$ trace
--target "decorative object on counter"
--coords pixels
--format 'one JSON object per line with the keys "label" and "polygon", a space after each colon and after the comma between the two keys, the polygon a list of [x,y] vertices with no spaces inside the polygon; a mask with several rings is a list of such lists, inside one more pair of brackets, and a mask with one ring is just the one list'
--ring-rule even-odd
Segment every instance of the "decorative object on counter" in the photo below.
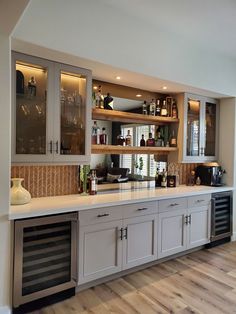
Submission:
{"label": "decorative object on counter", "polygon": [[149,115],[155,116],[156,105],[154,100],[153,98],[149,105]]}
{"label": "decorative object on counter", "polygon": [[90,166],[88,165],[81,165],[80,168],[80,178],[79,183],[80,191],[81,195],[88,195],[88,182],[90,170]]}
{"label": "decorative object on counter", "polygon": [[125,139],[122,134],[119,134],[117,137],[117,145],[120,146],[125,146]]}
{"label": "decorative object on counter", "polygon": [[155,114],[156,116],[160,116],[161,114],[161,108],[160,103],[160,99],[157,99],[156,102],[156,107]]}
{"label": "decorative object on counter", "polygon": [[95,94],[95,107],[97,108],[104,109],[104,96],[102,94],[102,89],[101,85],[99,85],[98,90]]}
{"label": "decorative object on counter", "polygon": [[163,102],[161,110],[161,116],[166,117],[168,116],[168,112],[166,102],[166,100],[163,100]]}
{"label": "decorative object on counter", "polygon": [[13,185],[12,186],[10,192],[11,205],[21,205],[29,203],[31,199],[31,195],[22,185],[23,178],[12,178],[11,180]]}
{"label": "decorative object on counter", "polygon": [[104,109],[111,110],[113,110],[113,99],[110,95],[110,93],[107,93],[107,95],[104,99]]}
{"label": "decorative object on counter", "polygon": [[128,129],[127,134],[125,138],[125,142],[126,146],[132,146],[132,137],[130,133],[130,129],[129,131]]}
{"label": "decorative object on counter", "polygon": [[103,145],[107,145],[108,143],[108,137],[106,132],[106,128],[104,126],[102,129],[102,133],[100,135],[100,144]]}
{"label": "decorative object on counter", "polygon": [[34,76],[32,76],[29,81],[28,84],[28,95],[31,97],[36,96],[36,81]]}
{"label": "decorative object on counter", "polygon": [[188,176],[187,181],[187,185],[190,186],[194,186],[195,184],[195,172],[193,169],[190,174]]}
{"label": "decorative object on counter", "polygon": [[18,94],[22,94],[23,96],[24,92],[24,77],[23,73],[19,70],[16,70],[16,93]]}
{"label": "decorative object on counter", "polygon": [[147,105],[146,101],[144,101],[142,107],[142,114],[147,115]]}
{"label": "decorative object on counter", "polygon": [[92,195],[96,195],[97,193],[97,180],[96,171],[94,170],[92,170],[89,180],[89,194]]}
{"label": "decorative object on counter", "polygon": [[92,127],[92,135],[91,133],[92,140],[92,144],[100,144],[100,129],[98,125],[97,126],[97,121],[94,121],[94,123]]}
{"label": "decorative object on counter", "polygon": [[149,134],[149,137],[146,142],[146,146],[155,146],[155,139],[153,137],[151,131]]}
{"label": "decorative object on counter", "polygon": [[167,187],[175,187],[179,186],[179,176],[177,175],[167,175]]}
{"label": "decorative object on counter", "polygon": [[157,168],[155,178],[155,187],[161,187],[162,178],[162,174],[160,173],[159,168]]}
{"label": "decorative object on counter", "polygon": [[199,176],[196,178],[196,185],[201,185],[201,180]]}
{"label": "decorative object on counter", "polygon": [[172,129],[172,134],[170,138],[170,147],[177,147],[177,139],[175,135],[175,131],[173,130]]}
{"label": "decorative object on counter", "polygon": [[142,134],[142,137],[140,141],[140,145],[141,147],[145,146],[145,143],[144,134]]}
{"label": "decorative object on counter", "polygon": [[163,169],[162,177],[161,186],[162,187],[166,188],[167,186],[167,173],[166,169]]}
{"label": "decorative object on counter", "polygon": [[143,158],[141,157],[138,158],[140,159],[136,162],[135,163],[135,168],[137,169],[138,173],[138,180],[143,181],[144,179],[143,173],[142,172],[144,164],[143,162]]}

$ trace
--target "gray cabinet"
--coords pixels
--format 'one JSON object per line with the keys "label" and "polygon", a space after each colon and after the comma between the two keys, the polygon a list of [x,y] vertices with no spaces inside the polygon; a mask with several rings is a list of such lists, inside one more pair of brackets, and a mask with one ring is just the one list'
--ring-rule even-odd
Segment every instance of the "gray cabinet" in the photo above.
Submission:
{"label": "gray cabinet", "polygon": [[91,150],[90,136],[91,128],[91,71],[84,69],[66,65],[47,60],[18,53],[13,53],[12,62],[13,66],[12,73],[12,162],[43,163],[47,162],[75,164],[89,162]]}

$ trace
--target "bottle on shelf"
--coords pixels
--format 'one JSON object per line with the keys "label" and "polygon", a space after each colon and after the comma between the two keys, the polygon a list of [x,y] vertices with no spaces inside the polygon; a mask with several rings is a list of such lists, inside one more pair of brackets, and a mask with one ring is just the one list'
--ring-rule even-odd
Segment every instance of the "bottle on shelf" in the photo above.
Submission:
{"label": "bottle on shelf", "polygon": [[34,76],[32,76],[28,82],[28,92],[30,97],[36,96],[36,81]]}
{"label": "bottle on shelf", "polygon": [[103,145],[107,145],[108,143],[108,138],[105,127],[102,128],[102,133],[100,135],[100,144]]}
{"label": "bottle on shelf", "polygon": [[162,187],[166,188],[167,186],[167,172],[164,168],[163,171],[163,175],[162,176],[161,187]]}
{"label": "bottle on shelf", "polygon": [[170,138],[170,142],[169,143],[170,147],[177,147],[177,139],[175,135],[175,131],[173,130],[172,129],[172,134]]}
{"label": "bottle on shelf", "polygon": [[125,146],[125,140],[122,134],[119,134],[117,137],[117,145],[121,146]]}
{"label": "bottle on shelf", "polygon": [[156,131],[155,146],[160,147],[164,146],[164,139],[163,139],[161,130],[160,126],[159,126]]}
{"label": "bottle on shelf", "polygon": [[161,109],[161,116],[166,117],[167,117],[168,113],[166,102],[166,100],[163,100],[163,103]]}
{"label": "bottle on shelf", "polygon": [[140,141],[140,145],[141,147],[146,145],[145,144],[144,134],[142,134],[142,137]]}
{"label": "bottle on shelf", "polygon": [[146,101],[144,101],[142,107],[142,114],[147,115],[147,105]]}
{"label": "bottle on shelf", "polygon": [[161,110],[160,99],[157,99],[156,102],[156,111],[155,109],[156,114],[154,115],[159,116],[161,115]]}
{"label": "bottle on shelf", "polygon": [[155,116],[156,105],[154,100],[153,98],[149,105],[149,115]]}
{"label": "bottle on shelf", "polygon": [[155,139],[153,137],[151,131],[149,134],[149,137],[146,142],[146,146],[155,146]]}
{"label": "bottle on shelf", "polygon": [[130,129],[129,131],[128,129],[127,134],[125,138],[125,142],[126,146],[131,146],[132,144],[132,137],[130,133]]}
{"label": "bottle on shelf", "polygon": [[92,127],[92,144],[99,144],[100,142],[100,129],[98,125],[97,126],[97,121],[94,121],[94,123]]}
{"label": "bottle on shelf", "polygon": [[177,105],[175,100],[173,100],[172,109],[172,113],[171,114],[172,118],[176,118],[177,120],[178,116],[178,112]]}
{"label": "bottle on shelf", "polygon": [[96,108],[104,109],[104,96],[102,94],[102,89],[101,85],[99,85],[98,90],[95,96],[96,100]]}
{"label": "bottle on shelf", "polygon": [[97,193],[97,179],[95,170],[92,170],[92,172],[89,179],[90,180],[89,183],[89,194],[92,195],[98,194]]}

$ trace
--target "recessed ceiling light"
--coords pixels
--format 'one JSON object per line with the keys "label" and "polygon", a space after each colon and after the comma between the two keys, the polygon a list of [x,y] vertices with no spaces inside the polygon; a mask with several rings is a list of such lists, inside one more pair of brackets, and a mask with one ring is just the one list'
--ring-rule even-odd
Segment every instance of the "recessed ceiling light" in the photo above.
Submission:
{"label": "recessed ceiling light", "polygon": [[93,89],[96,90],[99,88],[97,86],[93,86]]}
{"label": "recessed ceiling light", "polygon": [[141,94],[137,94],[136,97],[142,97],[142,95]]}
{"label": "recessed ceiling light", "polygon": [[122,78],[120,76],[116,76],[116,79],[119,80]]}
{"label": "recessed ceiling light", "polygon": [[162,89],[165,90],[167,89],[167,86],[163,86]]}

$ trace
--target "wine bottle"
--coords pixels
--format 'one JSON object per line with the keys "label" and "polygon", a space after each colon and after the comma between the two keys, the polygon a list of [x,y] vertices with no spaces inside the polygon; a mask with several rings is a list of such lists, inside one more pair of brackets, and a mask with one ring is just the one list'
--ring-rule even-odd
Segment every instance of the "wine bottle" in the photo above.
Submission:
{"label": "wine bottle", "polygon": [[156,102],[156,116],[160,116],[161,114],[161,108],[160,103],[160,99],[157,99]]}
{"label": "wine bottle", "polygon": [[149,110],[149,115],[155,116],[155,109],[156,105],[154,99],[152,99],[151,103],[150,101]]}
{"label": "wine bottle", "polygon": [[155,139],[153,137],[151,131],[149,134],[149,137],[146,142],[146,146],[155,146]]}
{"label": "wine bottle", "polygon": [[129,131],[128,129],[127,134],[125,138],[125,142],[126,146],[131,146],[132,144],[131,145],[132,139],[132,137],[130,133],[130,129]]}
{"label": "wine bottle", "polygon": [[177,145],[177,138],[176,138],[174,130],[172,130],[172,135],[170,139],[170,146],[172,147],[176,147]]}
{"label": "wine bottle", "polygon": [[142,134],[142,137],[140,141],[140,146],[145,146],[145,143],[144,134]]}
{"label": "wine bottle", "polygon": [[161,116],[162,116],[166,117],[168,114],[166,102],[166,100],[164,100],[162,105],[161,112]]}

